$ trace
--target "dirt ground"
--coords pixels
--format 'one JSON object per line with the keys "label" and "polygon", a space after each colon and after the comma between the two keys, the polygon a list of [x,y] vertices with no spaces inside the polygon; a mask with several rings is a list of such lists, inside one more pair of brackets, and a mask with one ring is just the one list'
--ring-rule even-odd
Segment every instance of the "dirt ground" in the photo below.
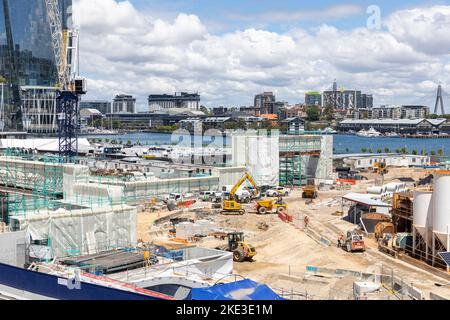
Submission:
{"label": "dirt ground", "polygon": [[[275,215],[262,216],[251,213],[252,208],[248,207],[248,213],[242,216],[227,216],[215,214],[209,217],[217,225],[229,230],[237,230],[245,232],[247,242],[251,243],[257,250],[254,262],[234,263],[235,273],[269,285],[278,292],[291,293],[293,298],[328,299],[350,299],[352,295],[354,278],[315,277],[306,272],[308,266],[332,269],[342,269],[363,272],[375,272],[383,265],[384,270],[394,272],[397,277],[402,277],[405,283],[409,283],[422,290],[427,297],[430,291],[450,296],[450,289],[436,287],[435,283],[448,283],[448,281],[423,270],[379,252],[374,240],[365,239],[369,249],[364,253],[348,253],[336,247],[336,241],[340,233],[356,227],[333,214],[341,209],[341,197],[349,192],[365,192],[367,187],[374,184],[378,176],[367,174],[369,180],[363,181],[349,190],[341,190],[321,191],[313,204],[307,205],[301,197],[301,190],[295,190],[285,199],[289,206],[289,212],[296,220],[295,224],[284,223]],[[160,217],[171,213],[139,213],[139,238],[148,241],[155,237],[149,234],[151,230],[168,228],[168,224],[158,227],[152,226],[154,221]],[[411,177],[416,180],[428,176],[431,172],[425,170],[405,169],[390,170],[384,179],[385,183],[401,177]],[[306,235],[301,222],[306,213],[310,218],[310,227],[332,241],[331,246],[325,246]],[[225,242],[208,236],[196,245],[214,248]],[[386,291],[382,291],[373,299],[399,299]],[[270,226],[266,232],[257,227],[261,221]]]}

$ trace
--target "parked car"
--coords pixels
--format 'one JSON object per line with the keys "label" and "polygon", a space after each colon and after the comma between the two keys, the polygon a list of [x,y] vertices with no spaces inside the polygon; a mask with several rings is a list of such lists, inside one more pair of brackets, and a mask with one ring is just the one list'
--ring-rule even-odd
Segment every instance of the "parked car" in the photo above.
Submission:
{"label": "parked car", "polygon": [[266,190],[265,193],[266,196],[271,197],[288,196],[290,192],[290,190],[284,187],[279,187],[281,186],[274,188]]}

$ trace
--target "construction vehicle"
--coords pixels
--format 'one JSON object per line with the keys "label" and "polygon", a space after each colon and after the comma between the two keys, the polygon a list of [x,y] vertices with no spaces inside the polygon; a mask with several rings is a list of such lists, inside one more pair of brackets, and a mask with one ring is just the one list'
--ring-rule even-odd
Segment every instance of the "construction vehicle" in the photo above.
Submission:
{"label": "construction vehicle", "polygon": [[373,166],[373,172],[380,175],[384,175],[388,173],[387,166],[385,162],[376,162]]}
{"label": "construction vehicle", "polygon": [[227,233],[228,243],[226,246],[217,247],[216,249],[231,252],[233,253],[233,260],[236,262],[252,261],[253,257],[257,254],[256,249],[251,245],[245,242],[244,233],[242,232]]}
{"label": "construction vehicle", "polygon": [[274,212],[279,213],[287,211],[288,207],[286,203],[284,202],[282,197],[280,195],[277,200],[271,199],[267,199],[261,200],[256,203],[256,209],[258,214],[263,215]]}
{"label": "construction vehicle", "polygon": [[374,232],[376,240],[379,241],[379,239],[383,239],[386,234],[391,234],[391,235],[395,234],[395,228],[392,222],[379,222],[375,227],[375,232]]}
{"label": "construction vehicle", "polygon": [[222,214],[237,214],[242,215],[246,213],[242,206],[237,200],[236,194],[241,186],[248,180],[253,186],[258,191],[258,187],[256,183],[250,173],[246,172],[243,176],[234,186],[229,193],[228,200],[224,200],[222,206]]}
{"label": "construction vehicle", "polygon": [[302,189],[302,198],[305,199],[315,199],[318,197],[318,193],[314,180],[310,180],[306,183],[308,184]]}
{"label": "construction vehicle", "polygon": [[358,252],[356,251],[364,252],[366,248],[364,240],[362,235],[359,234],[354,230],[350,231],[348,231],[344,240],[344,242],[342,245],[343,249],[347,251],[348,252]]}

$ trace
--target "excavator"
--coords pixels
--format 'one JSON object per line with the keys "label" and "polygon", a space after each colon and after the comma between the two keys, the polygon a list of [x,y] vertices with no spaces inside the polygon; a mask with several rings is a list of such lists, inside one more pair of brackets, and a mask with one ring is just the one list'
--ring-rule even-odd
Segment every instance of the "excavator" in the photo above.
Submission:
{"label": "excavator", "polygon": [[[236,200],[236,193],[239,189],[247,180],[251,183],[255,190],[254,197],[259,197],[260,193],[260,189],[250,173],[246,172],[242,178],[235,185],[230,192],[229,199],[223,201],[222,208],[222,214],[232,214],[241,215],[245,214],[245,210],[240,203]],[[264,215],[271,212],[275,211],[279,213],[283,211],[286,211],[288,207],[286,203],[284,203],[283,199],[280,195],[277,200],[271,199],[266,199],[257,201],[256,205],[256,209],[259,214]]]}
{"label": "excavator", "polygon": [[229,198],[228,200],[224,200],[222,206],[222,214],[232,214],[241,215],[245,214],[245,209],[243,209],[242,205],[237,201],[236,197],[236,193],[243,184],[248,180],[256,190],[259,190],[258,186],[253,178],[250,173],[246,172],[230,191]]}

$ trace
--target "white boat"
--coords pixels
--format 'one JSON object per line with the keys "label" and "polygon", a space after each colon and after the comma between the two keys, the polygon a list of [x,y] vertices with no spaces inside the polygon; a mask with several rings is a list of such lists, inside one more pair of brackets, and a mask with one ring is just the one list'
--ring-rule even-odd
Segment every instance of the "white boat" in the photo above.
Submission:
{"label": "white boat", "polygon": [[398,133],[394,132],[389,132],[384,135],[387,137],[400,137],[400,135]]}
{"label": "white boat", "polygon": [[377,131],[372,127],[368,130],[365,130],[363,129],[356,134],[357,136],[364,137],[378,137],[382,134],[381,133]]}

